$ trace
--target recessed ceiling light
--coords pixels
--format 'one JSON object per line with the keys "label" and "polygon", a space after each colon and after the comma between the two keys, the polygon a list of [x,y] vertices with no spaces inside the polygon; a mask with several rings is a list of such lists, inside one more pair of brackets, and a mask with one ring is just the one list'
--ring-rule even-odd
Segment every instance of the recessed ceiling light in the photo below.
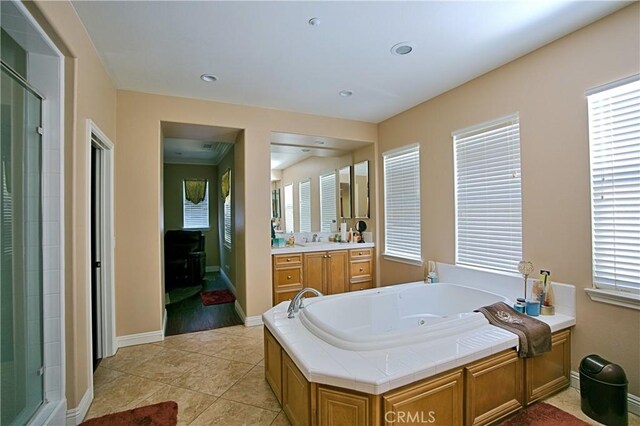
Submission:
{"label": "recessed ceiling light", "polygon": [[200,77],[203,81],[208,82],[214,82],[218,80],[218,77],[212,74],[202,74]]}
{"label": "recessed ceiling light", "polygon": [[312,26],[319,26],[320,24],[320,19],[316,17],[312,17],[314,18],[309,19],[308,24]]}
{"label": "recessed ceiling light", "polygon": [[306,148],[302,148],[304,149],[301,149],[301,151],[306,153],[311,151],[309,150],[311,149]]}
{"label": "recessed ceiling light", "polygon": [[413,44],[409,42],[402,42],[395,45],[391,48],[391,53],[395,55],[400,56],[406,55],[412,52],[414,48]]}
{"label": "recessed ceiling light", "polygon": [[341,90],[339,93],[340,96],[343,97],[349,97],[353,95],[353,91],[349,90]]}

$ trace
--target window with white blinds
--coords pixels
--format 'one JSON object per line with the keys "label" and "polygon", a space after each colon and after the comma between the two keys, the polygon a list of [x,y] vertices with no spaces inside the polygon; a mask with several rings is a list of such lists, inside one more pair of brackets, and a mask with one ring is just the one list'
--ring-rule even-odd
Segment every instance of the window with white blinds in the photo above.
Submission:
{"label": "window with white blinds", "polygon": [[320,200],[321,232],[330,232],[332,223],[337,220],[337,212],[336,173],[333,171],[320,176]]}
{"label": "window with white blinds", "polygon": [[464,129],[453,133],[455,173],[456,231],[456,264],[512,272],[517,272],[517,266],[522,257],[522,220],[519,118],[518,113]]}
{"label": "window with white blinds", "polygon": [[608,86],[588,95],[589,138],[590,144],[592,208],[592,241],[594,286],[598,288],[623,291],[640,292],[640,82],[637,77]]}
{"label": "window with white blinds", "polygon": [[383,160],[385,235],[385,256],[393,257],[422,263],[421,244],[420,188],[420,174],[419,145],[415,144],[384,153]]}
{"label": "window with white blinds", "polygon": [[182,186],[183,192],[182,202],[183,200],[183,229],[202,229],[209,228],[209,186],[207,181],[205,188],[205,195],[204,200],[197,204],[194,203],[186,199],[186,192],[184,182]]}
{"label": "window with white blinds", "polygon": [[231,233],[232,235],[231,228],[231,190],[225,199],[223,209],[224,207],[224,243],[227,248],[231,248],[231,238],[232,240]]}
{"label": "window with white blinds", "polygon": [[311,232],[311,202],[310,179],[299,183],[299,214],[300,232]]}
{"label": "window with white blinds", "polygon": [[284,215],[285,223],[285,232],[288,233],[294,232],[294,228],[293,189],[293,184],[288,184],[284,186],[284,209],[285,217]]}

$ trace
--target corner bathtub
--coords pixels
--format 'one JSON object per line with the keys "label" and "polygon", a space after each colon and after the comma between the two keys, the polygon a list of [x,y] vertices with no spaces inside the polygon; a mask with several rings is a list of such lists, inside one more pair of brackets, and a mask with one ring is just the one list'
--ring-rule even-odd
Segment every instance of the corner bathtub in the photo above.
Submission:
{"label": "corner bathtub", "polygon": [[460,333],[489,324],[482,314],[472,312],[477,308],[502,301],[511,304],[508,298],[492,293],[468,287],[448,283],[428,284],[419,282],[393,287],[386,287],[371,291],[344,294],[323,298],[305,299],[305,308],[300,310],[299,317],[302,324],[312,333],[324,341],[339,348],[355,351],[385,349],[435,339]]}

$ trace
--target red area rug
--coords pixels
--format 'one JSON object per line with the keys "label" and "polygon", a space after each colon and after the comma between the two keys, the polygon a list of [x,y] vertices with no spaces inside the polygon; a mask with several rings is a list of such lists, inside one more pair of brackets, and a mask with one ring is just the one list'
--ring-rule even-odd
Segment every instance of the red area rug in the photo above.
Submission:
{"label": "red area rug", "polygon": [[234,302],[236,299],[232,292],[226,289],[224,290],[216,290],[201,292],[200,294],[202,301],[203,305],[207,306],[225,303]]}
{"label": "red area rug", "polygon": [[167,401],[160,403],[146,406],[120,412],[111,414],[96,418],[90,419],[80,424],[80,426],[111,426],[115,425],[122,426],[173,426],[177,425],[178,406],[176,402],[172,401]]}
{"label": "red area rug", "polygon": [[577,418],[572,415],[544,402],[538,402],[498,425],[503,426],[556,426],[560,425],[565,426],[584,426],[589,424]]}

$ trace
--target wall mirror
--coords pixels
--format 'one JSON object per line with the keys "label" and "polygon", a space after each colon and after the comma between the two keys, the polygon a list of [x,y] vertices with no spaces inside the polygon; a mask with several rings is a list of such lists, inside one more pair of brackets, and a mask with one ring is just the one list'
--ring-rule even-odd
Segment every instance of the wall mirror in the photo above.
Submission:
{"label": "wall mirror", "polygon": [[280,188],[277,188],[272,190],[272,218],[279,218],[281,217],[280,200]]}
{"label": "wall mirror", "polygon": [[339,207],[340,217],[348,219],[352,218],[351,197],[351,166],[345,166],[339,170]]}
{"label": "wall mirror", "polygon": [[369,177],[368,166],[369,160],[354,164],[354,208],[355,218],[370,218],[369,203]]}

